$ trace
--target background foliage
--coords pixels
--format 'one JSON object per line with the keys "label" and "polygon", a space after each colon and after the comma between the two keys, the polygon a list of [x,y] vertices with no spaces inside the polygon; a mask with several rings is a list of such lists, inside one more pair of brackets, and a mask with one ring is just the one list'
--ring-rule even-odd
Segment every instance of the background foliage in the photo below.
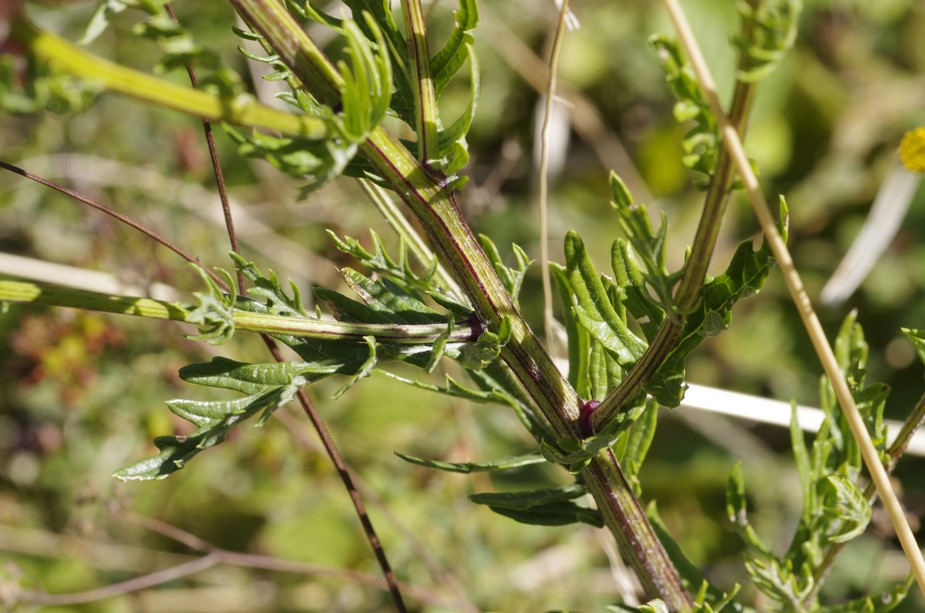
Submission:
{"label": "background foliage", "polygon": [[[150,571],[189,553],[189,548],[151,528],[152,519],[180,528],[221,548],[317,564],[333,574],[295,573],[222,566],[147,593],[86,604],[81,610],[374,610],[388,603],[339,481],[299,417],[285,409],[259,431],[244,427],[230,444],[205,452],[194,469],[158,483],[119,484],[111,471],[149,452],[151,437],[190,426],[164,411],[163,401],[190,393],[176,375],[180,365],[209,359],[207,346],[186,341],[176,325],[69,312],[12,309],[0,324],[0,547],[7,579],[54,593],[81,591]],[[348,460],[359,476],[393,565],[424,611],[459,610],[466,605],[482,610],[600,609],[613,599],[614,581],[600,533],[589,526],[544,529],[516,524],[466,500],[469,493],[545,484],[555,477],[540,466],[492,476],[458,476],[416,468],[393,456],[393,451],[454,461],[498,457],[528,449],[528,439],[509,411],[439,398],[380,377],[329,401],[343,382],[323,381],[311,390]],[[913,1],[806,0],[796,49],[761,87],[746,144],[760,166],[766,194],[786,193],[792,212],[790,243],[811,295],[816,295],[855,235],[894,157],[902,131],[925,123],[925,7]],[[560,85],[589,99],[606,125],[590,143],[575,133],[552,194],[552,253],[559,253],[567,229],[578,229],[596,262],[605,262],[618,224],[608,205],[607,169],[623,173],[638,199],[668,213],[669,257],[679,258],[693,233],[701,196],[680,164],[683,129],[671,118],[671,96],[647,37],[670,29],[657,3],[589,0],[573,7],[583,27],[565,39]],[[160,229],[207,263],[226,265],[224,231],[211,216],[217,210],[197,121],[106,95],[86,111],[73,116],[0,117],[4,158],[88,193]],[[738,539],[725,520],[724,487],[731,465],[740,459],[749,487],[750,520],[770,546],[785,547],[798,518],[800,487],[786,432],[677,412],[664,417],[640,478],[685,552],[721,586],[744,580]],[[502,247],[516,241],[535,257],[538,252],[534,205],[533,118],[539,96],[529,83],[547,50],[554,11],[547,1],[480,2],[481,102],[469,136],[471,180],[462,200],[468,218]],[[230,137],[219,139],[226,176],[244,210],[268,228],[262,235],[239,218],[246,255],[301,285],[337,286],[336,268],[349,263],[323,231],[366,238],[369,226],[390,233],[354,185],[335,181],[294,206],[299,186],[267,165],[240,158]],[[0,250],[198,290],[199,277],[127,230],[50,192],[5,176],[0,179]],[[925,194],[920,190],[898,238],[848,305],[820,313],[832,337],[849,308],[857,307],[871,350],[868,378],[892,385],[886,416],[901,419],[921,394],[922,368],[898,326],[925,328]],[[759,298],[736,308],[732,329],[707,343],[688,363],[691,381],[816,404],[819,367],[779,281],[773,275]],[[890,525],[874,516],[874,529],[848,549],[823,592],[830,599],[848,598],[904,576],[905,562],[884,547]],[[734,55],[726,38],[735,20],[732,4],[698,0],[686,4],[724,93],[729,91]],[[177,3],[178,16],[203,42],[216,45],[232,65],[247,70],[228,32],[234,16],[224,3]],[[89,49],[148,71],[155,48],[129,34],[131,19],[116,15],[112,26]],[[82,1],[62,7],[29,6],[34,20],[74,41],[79,38],[96,4]],[[730,208],[716,262],[718,273],[741,238],[758,231],[750,209],[743,201]],[[920,460],[909,458],[898,468],[908,509],[920,517],[925,498]],[[527,277],[520,304],[540,328],[539,279],[535,265]],[[242,360],[264,355],[259,340],[240,335],[222,353]],[[452,118],[464,109],[469,87],[454,81],[440,103]],[[434,2],[431,17],[436,38],[449,30],[454,3]],[[641,178],[612,149],[622,142]],[[186,74],[176,69],[169,77],[185,84]],[[922,608],[914,596],[905,610]]]}

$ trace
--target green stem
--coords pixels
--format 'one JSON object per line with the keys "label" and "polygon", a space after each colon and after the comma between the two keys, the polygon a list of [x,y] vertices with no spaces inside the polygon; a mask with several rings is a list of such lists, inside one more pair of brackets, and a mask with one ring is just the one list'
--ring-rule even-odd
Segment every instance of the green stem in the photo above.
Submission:
{"label": "green stem", "polygon": [[312,139],[324,139],[330,135],[325,122],[321,119],[279,111],[258,103],[251,96],[241,95],[233,98],[220,98],[202,91],[178,85],[110,62],[88,53],[59,37],[39,29],[24,19],[13,19],[11,35],[32,53],[39,62],[48,64],[67,73],[99,85],[104,90],[129,96],[141,101],[205,119],[226,122],[232,124],[271,130]]}
{"label": "green stem", "polygon": [[[592,416],[592,425],[595,431],[602,429],[624,410],[628,403],[642,393],[646,386],[676,345],[689,313],[694,309],[701,298],[702,289],[721,225],[733,180],[735,167],[727,151],[720,146],[717,156],[716,168],[705,200],[704,207],[685,267],[674,298],[675,311],[665,319],[643,355],[617,387],[601,404]],[[740,80],[736,82],[729,115],[730,120],[743,137],[756,87],[754,83]]]}
{"label": "green stem", "polygon": [[[548,422],[556,436],[577,441],[581,437],[578,422],[580,400],[521,316],[444,184],[446,177],[425,167],[383,127],[377,127],[361,147],[361,153],[410,209],[470,299],[477,315],[491,329],[497,330],[505,316],[511,321],[512,336],[502,352],[502,358]],[[650,594],[661,597],[673,611],[688,611],[692,606],[692,598],[685,590],[677,571],[670,562],[614,457],[610,454],[597,457],[582,474],[617,539],[626,546],[624,553],[640,574],[640,578]],[[274,0],[229,0],[242,17],[260,33],[308,89],[322,102],[336,103],[340,78],[301,27]]]}
{"label": "green stem", "polygon": [[438,125],[436,95],[431,73],[430,60],[423,9],[420,0],[401,0],[409,34],[408,43],[412,69],[412,82],[416,84],[414,100],[416,121],[416,132],[418,136],[418,159],[427,166],[437,157],[438,143]]}
{"label": "green stem", "polygon": [[[306,338],[363,342],[365,337],[373,336],[379,342],[407,345],[431,345],[448,330],[446,324],[424,324],[402,325],[354,323],[266,314],[234,309],[232,315],[234,329],[269,334],[282,334]],[[0,302],[23,303],[87,310],[190,323],[189,316],[194,308],[187,305],[140,297],[114,295],[36,282],[0,280]],[[467,342],[476,340],[478,333],[466,325],[449,330],[448,342]]]}

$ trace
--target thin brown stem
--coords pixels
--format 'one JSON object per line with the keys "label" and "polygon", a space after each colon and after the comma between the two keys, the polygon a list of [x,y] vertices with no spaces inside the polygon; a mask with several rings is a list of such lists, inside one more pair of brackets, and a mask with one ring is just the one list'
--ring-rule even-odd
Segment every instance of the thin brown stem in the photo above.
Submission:
{"label": "thin brown stem", "polygon": [[[322,419],[311,402],[304,390],[300,390],[297,395],[300,404],[322,441],[325,450],[338,472],[353,504],[366,538],[373,550],[397,608],[401,612],[406,611],[400,587],[360,495],[354,483],[346,463]],[[240,253],[224,177],[218,156],[210,120],[203,118],[203,127],[210,155],[211,163],[221,201],[226,226],[232,251],[236,254]],[[261,334],[261,338],[277,362],[282,363],[285,359],[274,340],[268,334]],[[198,89],[198,80],[194,67],[188,63],[186,68],[193,87]],[[238,286],[242,297],[247,295],[246,281],[242,272],[238,271]],[[172,20],[177,21],[171,6],[168,2],[165,7]]]}
{"label": "thin brown stem", "polygon": [[0,167],[59,192],[79,202],[97,210],[136,230],[161,245],[172,251],[180,257],[202,269],[222,288],[226,291],[230,289],[224,279],[211,270],[202,266],[198,258],[194,257],[159,233],[141,224],[105,205],[76,191],[53,182],[6,162],[0,161]]}
{"label": "thin brown stem", "polygon": [[53,595],[49,594],[37,596],[36,600],[41,604],[53,606],[63,606],[90,603],[121,595],[140,591],[189,576],[215,566],[221,562],[221,556],[214,552],[185,563],[131,579],[87,591]]}
{"label": "thin brown stem", "polygon": [[[315,408],[304,389],[300,389],[297,394],[299,402],[316,431],[328,456],[334,465],[349,495],[369,544],[373,550],[397,610],[402,613],[407,611],[399,584],[388,560],[381,542],[376,532],[361,496],[353,480],[351,473],[326,425]],[[264,342],[277,361],[282,363],[285,359],[273,340],[266,335],[262,335]]]}
{"label": "thin brown stem", "polygon": [[[203,118],[202,123],[216,185],[222,207],[224,219],[232,251],[240,255],[240,250],[234,224],[233,216],[222,169],[219,159],[211,122],[208,118]],[[186,63],[186,69],[193,89],[199,89],[199,80],[192,63]],[[245,292],[246,280],[242,272],[238,271],[237,276],[238,285],[241,292]],[[164,4],[164,8],[175,23],[179,23],[170,2]]]}
{"label": "thin brown stem", "polygon": [[560,9],[549,60],[548,79],[545,94],[545,105],[541,136],[539,173],[539,194],[540,246],[540,261],[543,295],[543,320],[547,346],[554,352],[554,322],[550,273],[549,268],[548,201],[549,134],[557,88],[558,63],[566,25],[566,16],[568,12],[568,0],[564,0]]}

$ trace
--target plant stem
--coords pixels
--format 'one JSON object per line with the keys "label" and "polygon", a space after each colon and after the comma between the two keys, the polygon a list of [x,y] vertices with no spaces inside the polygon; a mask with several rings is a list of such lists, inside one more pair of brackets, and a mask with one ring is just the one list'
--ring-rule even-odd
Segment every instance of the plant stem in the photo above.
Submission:
{"label": "plant stem", "polygon": [[[422,166],[406,148],[381,126],[372,131],[360,152],[411,210],[472,302],[478,317],[495,331],[506,317],[513,332],[501,355],[558,437],[579,440],[579,399],[521,316],[444,184],[445,177]],[[625,547],[624,551],[650,595],[662,597],[672,611],[689,611],[693,603],[659,541],[612,454],[601,454],[582,473],[611,530]],[[340,78],[304,31],[278,3],[271,0],[229,0],[245,20],[257,29],[314,96],[327,103],[336,102]]]}
{"label": "plant stem", "polygon": [[[734,176],[734,164],[726,149],[720,149],[717,153],[716,167],[705,200],[703,210],[674,299],[675,310],[668,315],[651,341],[645,353],[611,394],[604,399],[592,416],[592,425],[595,431],[599,431],[617,416],[629,402],[640,394],[676,345],[689,313],[693,310],[701,298],[702,289],[724,215]],[[746,128],[750,109],[756,88],[754,83],[737,80],[730,108],[730,121],[743,136]],[[740,58],[740,65],[744,62],[744,58]]]}
{"label": "plant stem", "polygon": [[[406,345],[430,345],[448,331],[445,324],[426,324],[404,325],[355,323],[265,314],[235,309],[232,314],[234,329],[269,334],[282,334],[322,340],[341,340],[365,343],[364,337],[373,336],[378,342]],[[189,323],[189,316],[194,307],[149,298],[113,295],[29,281],[0,280],[0,302],[23,303],[60,307],[68,307],[94,311]],[[477,332],[466,326],[459,326],[450,331],[448,342],[469,342],[477,339]]]}
{"label": "plant stem", "polygon": [[566,17],[568,13],[568,0],[564,0],[561,5],[549,60],[548,79],[545,91],[545,101],[540,150],[539,183],[540,259],[540,268],[543,292],[543,315],[544,331],[547,345],[555,355],[554,334],[555,324],[553,312],[551,283],[549,265],[548,202],[549,131],[555,102],[557,83],[558,63],[566,25]]}
{"label": "plant stem", "polygon": [[323,139],[329,136],[329,130],[322,119],[288,113],[264,106],[245,94],[231,99],[220,98],[199,90],[184,87],[156,77],[112,63],[88,53],[55,35],[37,28],[21,17],[12,21],[11,35],[33,53],[38,61],[53,66],[112,92],[123,94],[148,103],[206,119],[221,121],[237,125],[268,129],[312,139]]}
{"label": "plant stem", "polygon": [[724,144],[732,157],[768,243],[782,272],[785,283],[824,370],[831,384],[869,472],[879,494],[921,590],[925,595],[925,562],[897,496],[891,485],[846,381],[807,294],[788,249],[777,228],[776,222],[749,162],[735,128],[725,114],[719,101],[712,77],[681,6],[677,0],[663,0],[711,108],[722,129]]}
{"label": "plant stem", "polygon": [[408,47],[412,67],[411,78],[416,85],[414,98],[416,123],[416,132],[418,136],[418,158],[426,167],[430,166],[431,160],[435,160],[438,146],[438,125],[436,96],[432,76],[423,9],[420,0],[402,0],[402,5],[409,34]]}

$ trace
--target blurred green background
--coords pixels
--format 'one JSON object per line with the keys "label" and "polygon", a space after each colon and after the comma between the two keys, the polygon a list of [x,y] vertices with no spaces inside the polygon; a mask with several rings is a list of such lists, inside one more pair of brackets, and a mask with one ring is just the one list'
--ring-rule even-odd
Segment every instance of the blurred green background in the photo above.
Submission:
{"label": "blurred green background", "polygon": [[[390,602],[344,490],[303,416],[288,407],[261,429],[245,426],[173,478],[155,483],[117,483],[111,471],[152,451],[151,437],[189,428],[165,409],[164,400],[208,394],[178,380],[178,367],[219,354],[240,359],[269,360],[259,340],[238,335],[231,344],[215,348],[189,342],[175,324],[16,306],[0,319],[0,602],[18,588],[80,593],[192,559],[197,553],[166,532],[172,526],[220,548],[294,564],[285,570],[226,564],[138,593],[44,610],[117,611],[362,611],[388,608]],[[617,599],[619,576],[610,539],[589,527],[542,528],[520,525],[466,501],[473,491],[516,489],[562,481],[562,475],[544,468],[490,476],[447,475],[404,464],[392,451],[455,461],[498,458],[530,449],[530,441],[515,418],[501,407],[471,406],[374,378],[332,402],[339,381],[322,382],[309,390],[359,481],[384,545],[416,611],[600,609]],[[785,193],[792,210],[790,249],[814,299],[851,243],[891,166],[903,131],[925,124],[925,4],[912,0],[806,0],[796,49],[761,87],[746,142],[769,197]],[[696,224],[702,197],[681,165],[683,128],[671,116],[672,100],[647,37],[671,30],[658,2],[587,0],[573,5],[582,28],[566,35],[559,81],[574,122],[570,145],[555,144],[562,161],[551,192],[551,250],[557,259],[566,230],[578,229],[603,269],[618,227],[608,204],[607,170],[620,172],[641,202],[669,217],[669,259],[677,269]],[[2,159],[74,187],[163,232],[207,264],[228,267],[226,231],[210,218],[218,208],[198,121],[108,95],[77,115],[0,116]],[[724,485],[732,463],[743,461],[755,524],[767,542],[785,548],[799,512],[799,489],[785,431],[681,411],[665,412],[642,476],[645,498],[653,501],[690,558],[724,588],[746,580],[737,539],[724,518]],[[481,102],[470,140],[472,181],[459,202],[478,231],[489,234],[504,252],[512,241],[539,257],[533,125],[544,61],[556,12],[551,0],[481,2]],[[226,178],[239,206],[244,255],[296,281],[308,296],[311,284],[338,286],[337,267],[349,264],[324,235],[324,228],[365,239],[368,227],[389,234],[363,195],[348,181],[331,184],[299,204],[298,183],[263,164],[241,159],[220,129],[218,139]],[[10,174],[0,176],[0,251],[118,274],[121,278],[197,290],[199,279],[189,267],[111,220]],[[819,312],[831,337],[849,309],[857,308],[871,347],[870,378],[892,385],[887,417],[901,420],[922,394],[923,370],[899,327],[925,328],[925,191],[919,190],[899,234],[857,293],[844,306]],[[815,405],[820,369],[780,280],[774,274],[762,294],[738,306],[731,330],[705,344],[688,363],[692,382]],[[849,547],[822,593],[828,603],[859,595],[905,577],[907,566],[877,510],[869,532]],[[685,4],[723,93],[731,91],[735,3],[691,0]],[[176,3],[183,23],[246,74],[225,3]],[[136,16],[126,13],[89,50],[149,71],[160,51],[129,33]],[[28,6],[36,22],[75,41],[96,7],[94,1]],[[722,270],[736,243],[759,232],[749,205],[736,194],[724,225],[714,267]],[[915,527],[925,508],[922,460],[908,457],[897,472]],[[520,302],[539,328],[541,297],[538,265],[533,267]],[[446,30],[453,2],[429,2],[435,37]],[[445,100],[447,113],[464,105],[465,83]],[[903,611],[923,610],[916,594]],[[179,70],[166,77],[186,84]]]}

